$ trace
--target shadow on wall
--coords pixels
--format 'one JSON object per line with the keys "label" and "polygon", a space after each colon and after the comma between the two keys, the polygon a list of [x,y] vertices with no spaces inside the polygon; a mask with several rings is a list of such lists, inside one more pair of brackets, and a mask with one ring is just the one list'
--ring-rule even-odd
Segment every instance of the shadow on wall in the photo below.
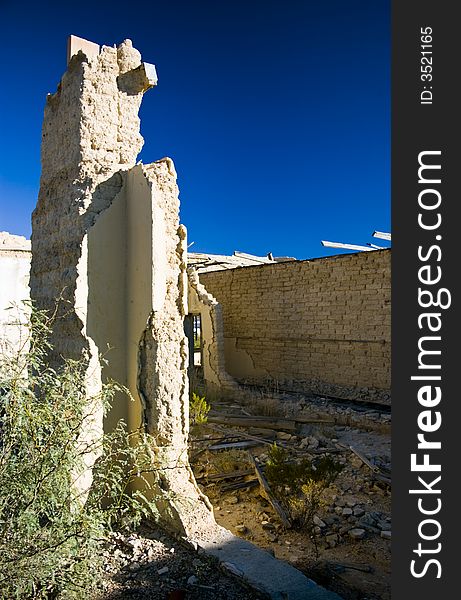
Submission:
{"label": "shadow on wall", "polygon": [[112,379],[128,387],[137,402],[129,402],[124,394],[114,399],[113,406],[105,421],[105,429],[111,431],[122,418],[128,425],[129,430],[135,430],[141,423],[141,400],[137,391],[138,363],[139,344],[152,310],[152,220],[152,200],[151,191],[140,169],[121,174],[116,174],[97,188],[92,205],[98,208],[100,203],[105,204],[105,209],[97,215],[88,235],[88,305],[87,332],[96,344],[100,354],[106,359],[102,366],[103,380]]}

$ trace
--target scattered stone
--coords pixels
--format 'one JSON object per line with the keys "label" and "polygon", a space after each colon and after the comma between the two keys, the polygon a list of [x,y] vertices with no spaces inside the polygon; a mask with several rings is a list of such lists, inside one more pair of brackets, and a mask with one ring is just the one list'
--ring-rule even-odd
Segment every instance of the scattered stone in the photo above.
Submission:
{"label": "scattered stone", "polygon": [[326,527],[326,523],[316,515],[313,518],[313,520],[314,524],[321,528],[322,528]]}
{"label": "scattered stone", "polygon": [[365,510],[363,508],[359,507],[355,507],[353,510],[353,515],[357,517],[360,517],[364,515],[365,514]]}
{"label": "scattered stone", "polygon": [[238,503],[239,502],[239,498],[236,496],[231,496],[227,498],[227,503],[233,505]]}
{"label": "scattered stone", "polygon": [[266,521],[262,521],[261,524],[263,528],[263,529],[268,530],[275,530],[275,525],[271,523],[270,522],[265,520]]}
{"label": "scattered stone", "polygon": [[364,538],[366,533],[364,529],[356,528],[355,528],[348,531],[348,535],[353,539],[359,540]]}
{"label": "scattered stone", "polygon": [[162,568],[157,570],[157,572],[160,576],[161,575],[165,574],[169,572],[169,568],[165,566],[165,567]]}
{"label": "scattered stone", "polygon": [[304,438],[303,438],[300,443],[300,448],[316,449],[318,448],[320,443],[318,439],[312,436],[308,436]]}
{"label": "scattered stone", "polygon": [[343,508],[342,511],[342,515],[344,516],[348,516],[352,515],[352,509],[350,508]]}
{"label": "scattered stone", "polygon": [[337,515],[342,515],[343,510],[344,509],[339,506],[336,506],[334,510]]}
{"label": "scattered stone", "polygon": [[380,537],[384,539],[391,540],[391,530],[389,530],[383,531],[385,530],[381,531]]}
{"label": "scattered stone", "polygon": [[247,527],[245,525],[241,524],[242,525],[236,525],[236,527],[235,528],[238,533],[245,533],[247,531]]}
{"label": "scattered stone", "polygon": [[198,580],[198,579],[195,575],[191,575],[187,580],[187,585],[193,585],[197,584]]}
{"label": "scattered stone", "polygon": [[374,526],[376,521],[375,520],[372,514],[373,513],[365,513],[359,520],[360,525]]}
{"label": "scattered stone", "polygon": [[327,535],[325,539],[326,543],[331,547],[335,547],[337,545],[338,541],[338,535],[336,534],[329,534],[331,535]]}

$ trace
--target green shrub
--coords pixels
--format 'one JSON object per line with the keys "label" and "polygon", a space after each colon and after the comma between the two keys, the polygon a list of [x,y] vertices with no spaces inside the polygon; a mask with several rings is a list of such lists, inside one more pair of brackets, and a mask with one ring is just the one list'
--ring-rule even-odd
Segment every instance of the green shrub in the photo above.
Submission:
{"label": "green shrub", "polygon": [[[99,396],[87,400],[85,389],[85,362],[66,360],[58,371],[47,365],[50,324],[43,313],[32,311],[29,324],[28,351],[0,357],[0,597],[6,600],[21,599],[90,598],[102,576],[105,560],[104,555],[108,534],[114,527],[136,525],[152,508],[141,493],[129,494],[129,484],[152,468],[147,437],[136,433],[136,443],[131,443],[135,434],[128,435],[122,422],[114,432],[85,441],[81,435],[82,428],[103,408],[107,411],[114,394],[124,391],[122,387],[114,383],[105,384]],[[93,472],[93,482],[90,489],[81,489],[76,481],[85,470],[85,458],[94,453],[98,457]]]}
{"label": "green shrub", "polygon": [[268,461],[265,469],[265,473],[275,495],[289,516],[293,526],[306,529],[314,543],[315,554],[318,558],[318,550],[317,541],[314,531],[315,527],[314,518],[323,506],[322,493],[331,484],[342,469],[341,465],[329,456],[323,456],[315,461],[304,459],[296,461],[290,459],[288,452],[274,443],[270,448]]}
{"label": "green shrub", "polygon": [[290,460],[288,451],[274,443],[269,450],[269,458],[265,470],[266,475],[270,483],[279,488],[288,487],[295,495],[302,491],[302,486],[309,481],[322,482],[327,487],[331,484],[342,469],[341,465],[329,456],[323,456],[315,461],[304,459],[298,461]]}
{"label": "green shrub", "polygon": [[189,405],[189,411],[191,424],[196,425],[203,424],[207,422],[207,416],[212,406],[208,404],[205,399],[205,396],[201,397],[193,391],[192,396]]}

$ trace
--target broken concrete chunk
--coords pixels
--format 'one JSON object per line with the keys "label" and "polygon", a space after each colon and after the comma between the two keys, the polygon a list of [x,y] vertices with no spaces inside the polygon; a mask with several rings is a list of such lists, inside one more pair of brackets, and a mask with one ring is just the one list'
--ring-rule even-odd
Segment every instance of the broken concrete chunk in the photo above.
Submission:
{"label": "broken concrete chunk", "polygon": [[353,539],[360,540],[358,539],[363,539],[365,536],[365,529],[355,528],[348,531],[348,535]]}
{"label": "broken concrete chunk", "polygon": [[98,56],[100,51],[100,46],[95,43],[79,37],[74,35],[70,35],[68,39],[67,52],[67,64],[69,64],[71,58],[75,55],[80,51],[82,52],[90,59]]}

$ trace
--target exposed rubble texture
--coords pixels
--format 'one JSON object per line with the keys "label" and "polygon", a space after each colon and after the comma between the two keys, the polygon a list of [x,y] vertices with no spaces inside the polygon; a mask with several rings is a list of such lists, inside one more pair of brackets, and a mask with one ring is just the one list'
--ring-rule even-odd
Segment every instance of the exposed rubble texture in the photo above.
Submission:
{"label": "exposed rubble texture", "polygon": [[[295,396],[267,395],[261,390],[260,395],[249,399],[214,403],[206,426],[193,430],[190,455],[196,477],[213,504],[217,521],[238,535],[273,553],[278,558],[288,561],[319,583],[334,591],[347,600],[384,600],[390,598],[391,484],[390,413],[383,408],[381,413],[374,407],[332,402],[325,399]],[[264,470],[270,454],[271,442],[286,450],[291,461],[307,460],[316,462],[323,456],[329,456],[342,466],[342,470],[322,495],[322,505],[313,520],[318,556],[308,529],[301,527],[285,528],[274,508],[263,493],[247,455],[248,451],[257,456]],[[236,418],[241,422],[240,426],[232,425]],[[386,422],[381,422],[382,415],[386,417]]]}
{"label": "exposed rubble texture", "polygon": [[267,597],[244,585],[240,579],[233,577],[224,567],[220,567],[218,561],[202,553],[197,552],[157,529],[144,526],[137,534],[114,534],[107,550],[107,578],[104,584],[104,588],[96,600],[123,600],[127,599],[138,600],[183,600],[259,600]]}
{"label": "exposed rubble texture", "polygon": [[[143,426],[157,440],[153,455],[160,478],[156,491],[164,520],[171,528],[189,535],[202,528],[215,526],[210,509],[195,484],[187,462],[188,405],[187,346],[182,321],[188,307],[184,282],[186,241],[185,230],[179,226],[179,204],[174,165],[168,158],[147,166],[135,165],[142,143],[138,113],[143,94],[151,85],[146,74],[149,70],[128,39],[117,48],[102,47],[99,54],[92,45],[87,55],[80,51],[70,57],[68,68],[55,94],[48,96],[43,126],[41,183],[38,203],[33,215],[31,296],[38,307],[53,311],[57,297],[62,299],[52,338],[55,364],[61,356],[87,360],[87,389],[89,395],[98,394],[102,378],[110,377],[128,387],[135,401],[131,404],[125,396],[117,398],[106,427],[112,426],[122,416],[132,431]],[[96,438],[102,430],[102,416],[100,412],[81,435]],[[87,468],[79,485],[88,486],[94,456],[88,456]],[[100,353],[106,357],[105,367],[100,362]]]}

